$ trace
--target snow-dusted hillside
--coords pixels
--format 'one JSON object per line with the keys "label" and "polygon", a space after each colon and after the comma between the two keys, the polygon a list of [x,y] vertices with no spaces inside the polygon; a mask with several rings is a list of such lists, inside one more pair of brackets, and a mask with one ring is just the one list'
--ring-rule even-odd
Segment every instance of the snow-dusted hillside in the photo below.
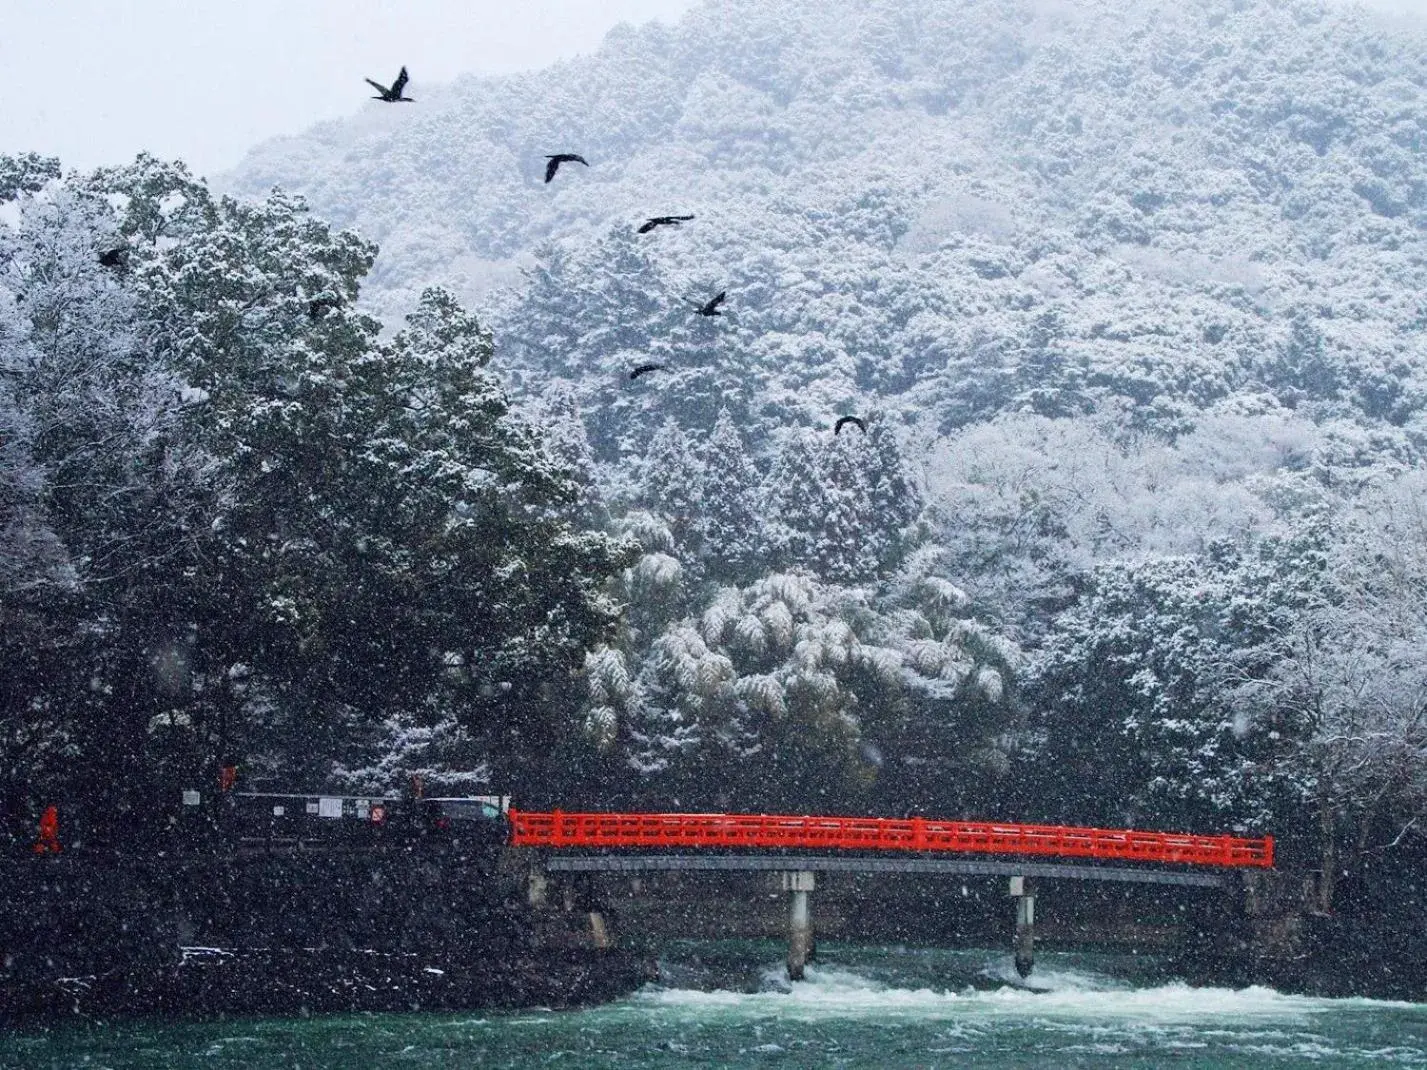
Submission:
{"label": "snow-dusted hillside", "polygon": [[[641,441],[682,401],[707,428],[723,402],[786,422],[825,424],[829,415],[880,396],[896,411],[946,430],[1008,408],[1057,415],[1088,411],[1109,394],[1126,398],[1137,422],[1178,423],[1237,394],[1256,407],[1310,405],[1363,422],[1417,428],[1423,403],[1424,163],[1424,42],[1357,11],[1307,2],[1046,0],[711,0],[676,26],[616,30],[597,54],[524,77],[464,80],[420,109],[381,109],[255,150],[230,183],[255,194],[275,184],[306,194],[322,216],[358,229],[383,247],[367,297],[388,314],[409,307],[421,285],[440,280],[493,313],[509,374],[538,391],[552,373],[577,380],[585,404],[649,410],[638,435],[596,435],[601,454]],[[672,358],[698,378],[629,401],[619,373],[641,357]],[[728,287],[730,317],[714,332],[699,331],[682,299]],[[630,232],[647,214],[695,212],[696,224],[640,238]],[[595,166],[566,168],[550,187],[542,183],[544,153],[580,150]],[[518,269],[538,266],[526,298],[500,298],[491,287],[528,285]]]}

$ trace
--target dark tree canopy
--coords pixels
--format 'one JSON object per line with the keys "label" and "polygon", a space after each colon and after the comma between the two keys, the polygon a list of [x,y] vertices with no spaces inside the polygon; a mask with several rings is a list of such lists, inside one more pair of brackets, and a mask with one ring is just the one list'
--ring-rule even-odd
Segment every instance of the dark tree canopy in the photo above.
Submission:
{"label": "dark tree canopy", "polygon": [[[35,177],[18,195],[18,219],[0,225],[0,310],[0,537],[5,539],[0,719],[23,730],[0,734],[0,781],[111,796],[91,806],[123,814],[151,780],[185,768],[188,779],[221,761],[321,780],[338,762],[361,767],[360,740],[392,722],[465,738],[461,761],[534,777],[574,707],[547,689],[610,630],[617,614],[601,590],[624,553],[609,537],[570,524],[580,487],[534,426],[515,413],[490,367],[490,335],[443,290],[427,290],[402,331],[383,341],[379,324],[351,306],[376,248],[311,217],[299,200],[277,193],[260,203],[217,198],[180,168],[142,157],[132,165],[64,179]],[[93,250],[115,248],[122,237],[129,271],[111,272]]]}

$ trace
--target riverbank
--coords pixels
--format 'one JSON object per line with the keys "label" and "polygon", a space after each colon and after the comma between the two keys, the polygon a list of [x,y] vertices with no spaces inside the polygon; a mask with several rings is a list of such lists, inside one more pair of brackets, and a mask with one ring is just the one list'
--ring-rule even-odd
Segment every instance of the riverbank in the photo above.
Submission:
{"label": "riverbank", "polygon": [[336,949],[248,949],[186,948],[174,964],[153,969],[114,969],[102,974],[0,984],[0,1029],[44,1025],[67,1019],[103,1020],[152,1017],[192,1019],[239,1017],[304,1017],[312,1014],[505,1010],[533,1007],[571,1008],[604,1003],[626,995],[658,976],[652,959],[628,951],[567,948],[456,960],[443,955]]}
{"label": "riverbank", "polygon": [[152,1016],[184,1018],[585,1006],[625,996],[656,975],[653,957],[631,950],[596,947],[580,914],[537,914],[524,902],[517,880],[502,872],[491,854],[443,857],[395,853],[340,856],[249,858],[238,864],[98,864],[78,858],[13,863],[0,869],[0,1028],[78,1018],[96,1020]]}

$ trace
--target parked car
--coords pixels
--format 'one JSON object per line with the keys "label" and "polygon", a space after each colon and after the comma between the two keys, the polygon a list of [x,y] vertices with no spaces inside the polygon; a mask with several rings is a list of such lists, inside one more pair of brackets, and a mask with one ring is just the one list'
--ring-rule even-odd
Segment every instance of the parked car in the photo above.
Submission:
{"label": "parked car", "polygon": [[497,845],[507,842],[509,830],[506,814],[509,797],[491,796],[426,798],[417,801],[424,827],[432,834],[441,834],[465,843]]}

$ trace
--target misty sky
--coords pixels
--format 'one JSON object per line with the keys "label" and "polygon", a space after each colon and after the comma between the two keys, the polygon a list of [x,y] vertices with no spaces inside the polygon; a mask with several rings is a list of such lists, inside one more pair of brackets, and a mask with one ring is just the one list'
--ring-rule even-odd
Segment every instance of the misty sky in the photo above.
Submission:
{"label": "misty sky", "polygon": [[[69,168],[127,161],[140,151],[184,159],[200,174],[215,174],[234,166],[248,148],[271,136],[300,132],[320,120],[340,117],[366,105],[365,75],[387,83],[403,63],[412,71],[411,95],[419,98],[423,84],[447,82],[462,73],[502,73],[537,67],[594,48],[618,21],[675,20],[697,0],[0,0],[0,66],[7,90],[0,108],[0,152],[37,151],[58,156]],[[1371,0],[1373,6],[1427,16],[1427,0]]]}
{"label": "misty sky", "polygon": [[537,67],[596,48],[607,31],[620,22],[676,21],[696,0],[0,0],[0,66],[7,89],[0,103],[0,152],[36,151],[59,156],[67,168],[125,162],[141,151],[185,159],[199,174],[214,174],[234,166],[248,148],[269,137],[293,133],[366,106],[365,75],[388,83],[404,63],[412,73],[408,94],[419,98],[422,83],[446,82],[463,73],[503,73]]}

